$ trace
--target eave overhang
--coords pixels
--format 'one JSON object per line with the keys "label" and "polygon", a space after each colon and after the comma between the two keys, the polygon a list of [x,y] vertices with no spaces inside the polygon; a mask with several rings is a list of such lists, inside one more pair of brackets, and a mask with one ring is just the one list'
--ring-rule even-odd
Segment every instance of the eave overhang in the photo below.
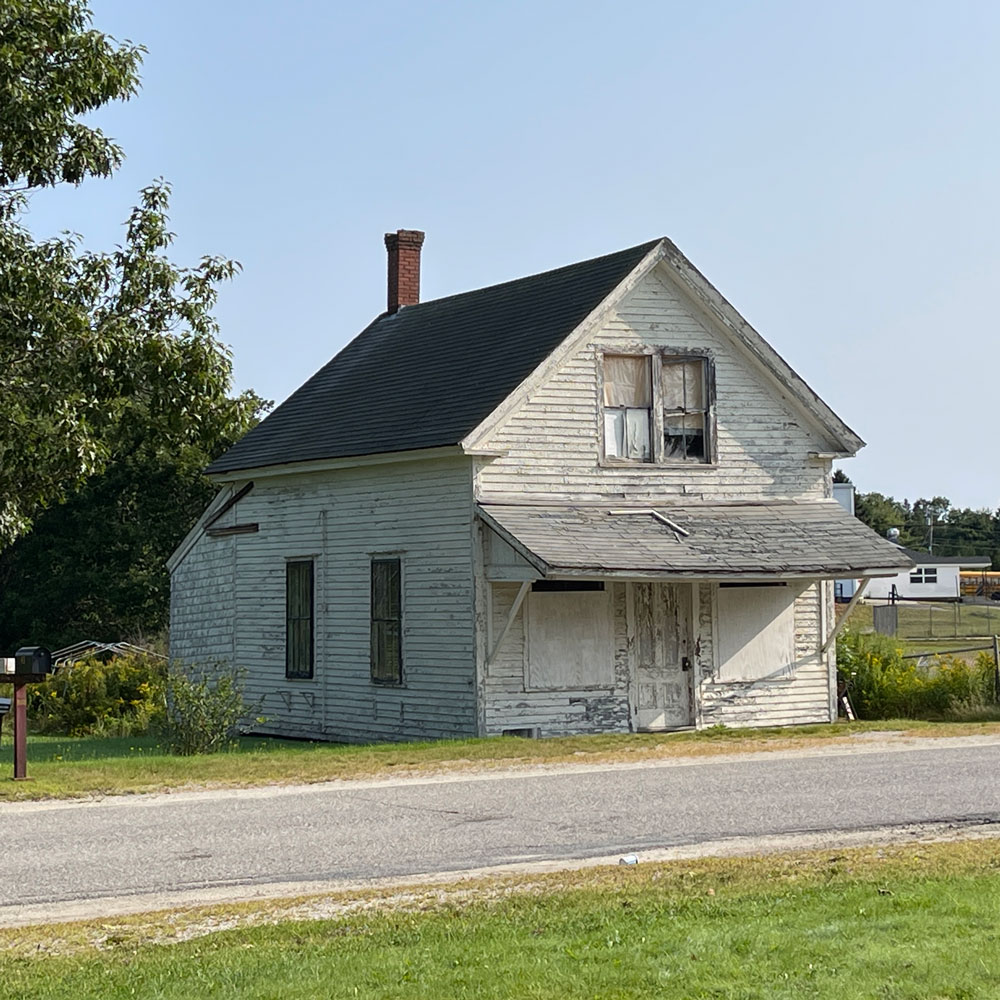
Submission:
{"label": "eave overhang", "polygon": [[479,517],[545,579],[597,578],[726,581],[759,581],[890,577],[913,567],[913,562],[832,500],[805,502],[786,501],[740,504],[645,505],[631,509],[621,505],[479,504]]}

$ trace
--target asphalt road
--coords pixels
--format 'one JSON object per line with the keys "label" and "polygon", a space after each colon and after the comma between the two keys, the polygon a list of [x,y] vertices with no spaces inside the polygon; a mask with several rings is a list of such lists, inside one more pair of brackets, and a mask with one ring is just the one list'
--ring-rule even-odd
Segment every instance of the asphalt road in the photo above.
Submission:
{"label": "asphalt road", "polygon": [[721,762],[704,759],[663,765],[466,778],[114,798],[93,803],[0,805],[4,878],[0,883],[0,918],[30,904],[267,883],[370,879],[459,870],[546,859],[577,859],[743,837],[760,837],[814,831],[841,831],[942,821],[1000,821],[1000,741],[978,746],[959,745],[889,752],[865,750],[844,755],[757,755]]}

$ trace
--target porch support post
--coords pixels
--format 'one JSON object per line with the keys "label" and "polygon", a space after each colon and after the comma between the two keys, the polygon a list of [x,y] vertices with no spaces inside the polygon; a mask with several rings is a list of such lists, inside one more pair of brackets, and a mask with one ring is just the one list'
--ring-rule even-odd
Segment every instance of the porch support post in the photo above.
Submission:
{"label": "porch support post", "polygon": [[821,655],[826,654],[841,631],[846,624],[851,612],[865,592],[870,582],[870,577],[863,577],[855,593],[852,597],[845,611],[827,637],[820,650]]}
{"label": "porch support post", "polygon": [[486,667],[488,671],[511,628],[525,598],[531,586],[532,580],[522,582],[507,617],[502,630],[487,658]]}

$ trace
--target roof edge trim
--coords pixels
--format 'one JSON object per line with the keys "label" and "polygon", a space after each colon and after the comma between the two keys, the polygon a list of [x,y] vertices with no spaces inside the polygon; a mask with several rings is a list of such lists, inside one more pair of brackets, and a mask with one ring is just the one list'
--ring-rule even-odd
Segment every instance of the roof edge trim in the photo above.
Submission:
{"label": "roof edge trim", "polygon": [[222,513],[224,508],[235,492],[231,483],[226,483],[220,489],[190,530],[167,559],[165,565],[170,575],[184,560],[196,542],[201,536],[206,525]]}
{"label": "roof edge trim", "polygon": [[345,468],[406,462],[465,457],[463,450],[457,445],[393,452],[383,452],[352,456],[288,463],[206,474],[213,482],[226,483],[244,480],[250,478],[259,479],[298,474],[317,473]]}
{"label": "roof edge trim", "polygon": [[665,237],[663,258],[669,266],[670,273],[694,301],[768,371],[773,378],[792,395],[826,434],[830,435],[845,453],[842,457],[852,457],[865,446],[865,441],[847,425],[696,267],[675,244]]}
{"label": "roof edge trim", "polygon": [[530,564],[545,577],[549,570],[549,565],[532,551],[525,546],[523,542],[504,528],[492,517],[485,511],[481,505],[477,504],[476,509],[481,520]]}

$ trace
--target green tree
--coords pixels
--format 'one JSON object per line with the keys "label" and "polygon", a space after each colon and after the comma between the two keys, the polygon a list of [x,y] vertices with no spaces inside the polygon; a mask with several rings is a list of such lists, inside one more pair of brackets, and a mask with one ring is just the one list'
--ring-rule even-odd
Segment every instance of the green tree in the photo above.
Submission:
{"label": "green tree", "polygon": [[61,504],[40,513],[31,530],[0,554],[0,651],[10,651],[31,642],[57,649],[84,638],[103,640],[144,640],[162,633],[168,624],[169,578],[165,565],[168,557],[210,501],[217,488],[201,473],[206,464],[246,430],[254,416],[234,404],[212,412],[212,420],[199,423],[201,437],[179,447],[173,442],[166,448],[156,423],[137,410],[120,426],[112,463]]}
{"label": "green tree", "polygon": [[169,260],[168,184],[158,180],[144,189],[128,220],[122,245],[107,253],[83,251],[79,236],[37,239],[22,222],[27,200],[42,189],[111,175],[124,158],[121,148],[83,117],[110,102],[127,100],[137,92],[143,48],[94,30],[87,0],[6,0],[0,7],[0,589],[0,614],[9,618],[0,629],[7,643],[44,636],[50,641],[108,628],[117,636],[159,628],[166,618],[167,583],[162,561],[199,513],[213,488],[199,470],[254,422],[263,403],[252,391],[230,399],[231,363],[213,315],[219,285],[239,270],[235,262],[211,255],[186,268]]}
{"label": "green tree", "polygon": [[884,538],[889,528],[903,529],[909,519],[909,509],[892,498],[876,492],[865,493],[857,492],[855,498],[855,512],[857,517]]}
{"label": "green tree", "polygon": [[173,238],[167,226],[168,186],[160,181],[147,186],[129,219],[123,244],[110,253],[83,252],[76,236],[37,240],[20,221],[28,193],[35,189],[109,175],[122,159],[122,151],[98,129],[83,123],[81,117],[108,102],[128,99],[137,90],[142,48],[118,42],[92,29],[90,11],[83,0],[7,0],[0,9],[0,551],[26,532],[39,511],[57,503],[110,463],[122,428],[139,407],[155,425],[163,448],[181,447],[199,437],[198,423],[227,406],[236,406],[244,423],[260,403],[251,393],[228,405],[231,359],[216,337],[217,325],[212,313],[220,282],[236,273],[237,264],[219,257],[205,257],[194,267],[176,267],[165,254]]}

